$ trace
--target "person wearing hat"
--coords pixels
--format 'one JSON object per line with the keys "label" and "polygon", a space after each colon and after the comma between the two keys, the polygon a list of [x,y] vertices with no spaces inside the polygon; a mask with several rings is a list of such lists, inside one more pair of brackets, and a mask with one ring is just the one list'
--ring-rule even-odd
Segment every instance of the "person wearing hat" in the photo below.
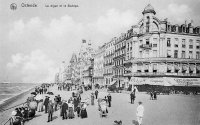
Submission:
{"label": "person wearing hat", "polygon": [[96,100],[98,97],[98,90],[96,90],[95,92]]}
{"label": "person wearing hat", "polygon": [[53,120],[52,118],[53,114],[53,104],[51,100],[50,99],[48,106],[48,121],[46,122],[49,122]]}
{"label": "person wearing hat", "polygon": [[139,101],[138,104],[139,104],[137,108],[137,114],[136,112],[137,120],[139,124],[140,125],[142,124],[142,121],[144,113],[144,108],[141,101]]}
{"label": "person wearing hat", "polygon": [[16,109],[15,111],[12,111],[11,116],[12,114],[11,118],[10,123],[12,125],[21,125],[22,121],[23,123],[22,117],[21,117],[18,115]]}
{"label": "person wearing hat", "polygon": [[49,100],[49,97],[48,96],[44,96],[46,97],[44,101],[45,111],[46,114],[47,112]]}
{"label": "person wearing hat", "polygon": [[61,113],[63,121],[65,119],[67,119],[67,114],[68,106],[67,101],[63,100],[63,102],[61,108]]}
{"label": "person wearing hat", "polygon": [[57,96],[55,96],[54,101],[55,107],[55,111],[57,111],[57,109],[58,101],[59,101]]}
{"label": "person wearing hat", "polygon": [[107,100],[109,105],[107,106],[110,107],[111,107],[111,102],[112,98],[110,92],[107,96]]}
{"label": "person wearing hat", "polygon": [[91,105],[94,105],[94,99],[95,97],[93,91],[91,94]]}

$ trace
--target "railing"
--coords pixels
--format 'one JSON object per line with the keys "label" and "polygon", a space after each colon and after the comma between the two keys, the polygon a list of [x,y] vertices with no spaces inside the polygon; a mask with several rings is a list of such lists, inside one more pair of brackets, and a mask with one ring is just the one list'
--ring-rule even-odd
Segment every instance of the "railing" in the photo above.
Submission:
{"label": "railing", "polygon": [[139,46],[141,47],[139,48],[148,49],[152,48],[152,44],[143,44]]}
{"label": "railing", "polygon": [[[0,112],[2,112],[12,109],[16,107],[22,106],[23,105],[28,103],[26,102],[19,104],[6,109],[0,109]],[[2,122],[1,121],[1,125],[10,125],[11,123],[11,118],[10,118],[6,120]]]}

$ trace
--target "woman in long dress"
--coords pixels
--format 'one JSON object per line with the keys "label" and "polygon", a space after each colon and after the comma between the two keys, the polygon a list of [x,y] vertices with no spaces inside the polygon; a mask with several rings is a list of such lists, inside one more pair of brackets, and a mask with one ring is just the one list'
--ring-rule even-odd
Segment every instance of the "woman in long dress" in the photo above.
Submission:
{"label": "woman in long dress", "polygon": [[95,99],[94,93],[91,93],[91,105],[94,105],[94,97]]}
{"label": "woman in long dress", "polygon": [[69,106],[68,111],[69,112],[68,115],[69,119],[75,118],[74,117],[74,106],[72,102],[71,102],[67,105]]}
{"label": "woman in long dress", "polygon": [[87,106],[86,102],[85,101],[82,105],[81,110],[81,115],[80,113],[81,117],[82,118],[87,118],[88,117],[86,108]]}
{"label": "woman in long dress", "polygon": [[42,112],[43,110],[43,99],[41,99],[38,103],[38,112]]}

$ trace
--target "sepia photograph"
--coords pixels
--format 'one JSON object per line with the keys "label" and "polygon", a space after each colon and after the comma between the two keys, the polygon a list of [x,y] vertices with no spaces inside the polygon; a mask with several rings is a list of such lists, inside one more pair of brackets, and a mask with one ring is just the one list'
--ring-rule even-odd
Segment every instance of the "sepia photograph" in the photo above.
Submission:
{"label": "sepia photograph", "polygon": [[200,0],[0,0],[0,125],[200,125]]}

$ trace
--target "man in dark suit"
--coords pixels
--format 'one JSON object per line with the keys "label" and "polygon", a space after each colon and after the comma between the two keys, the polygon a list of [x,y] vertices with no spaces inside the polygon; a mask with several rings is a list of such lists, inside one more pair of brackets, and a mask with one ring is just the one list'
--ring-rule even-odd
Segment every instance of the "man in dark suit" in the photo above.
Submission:
{"label": "man in dark suit", "polygon": [[65,119],[67,119],[67,115],[68,105],[65,100],[64,102],[63,100],[61,111],[63,121]]}
{"label": "man in dark suit", "polygon": [[131,104],[134,104],[135,96],[134,92],[133,91],[130,95],[131,100]]}
{"label": "man in dark suit", "polygon": [[47,112],[49,100],[49,97],[47,95],[44,101],[45,111],[46,114]]}
{"label": "man in dark suit", "polygon": [[48,106],[48,121],[46,122],[49,122],[53,120],[52,118],[53,114],[53,104],[51,100],[50,99]]}
{"label": "man in dark suit", "polygon": [[109,107],[111,107],[111,102],[112,98],[110,92],[107,96],[108,104],[109,102]]}
{"label": "man in dark suit", "polygon": [[96,90],[95,92],[96,100],[98,97],[98,90]]}

